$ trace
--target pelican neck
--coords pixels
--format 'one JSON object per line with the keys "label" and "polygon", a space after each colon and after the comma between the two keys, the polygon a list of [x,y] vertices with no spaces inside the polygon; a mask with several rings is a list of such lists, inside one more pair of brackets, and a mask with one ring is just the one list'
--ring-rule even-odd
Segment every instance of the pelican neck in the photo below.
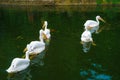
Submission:
{"label": "pelican neck", "polygon": [[29,52],[27,50],[25,59],[29,60]]}
{"label": "pelican neck", "polygon": [[99,25],[99,21],[97,17],[96,16],[96,20],[98,23]]}
{"label": "pelican neck", "polygon": [[44,42],[43,41],[43,38],[42,33],[45,33],[43,31],[45,30],[40,30],[40,41]]}
{"label": "pelican neck", "polygon": [[48,29],[47,28],[47,25],[45,25],[45,29],[44,30]]}

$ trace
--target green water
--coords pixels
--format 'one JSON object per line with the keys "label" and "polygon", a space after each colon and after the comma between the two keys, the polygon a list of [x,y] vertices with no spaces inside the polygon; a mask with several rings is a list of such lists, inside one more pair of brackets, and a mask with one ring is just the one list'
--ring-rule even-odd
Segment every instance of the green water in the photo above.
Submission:
{"label": "green water", "polygon": [[[9,66],[10,65],[13,58],[17,57],[21,57],[23,54],[23,50],[29,42],[40,39],[39,38],[39,31],[42,25],[42,21],[47,20],[48,22],[48,26],[51,30],[51,41],[48,49],[45,56],[44,61],[44,66],[31,66],[29,70],[30,70],[29,74],[32,76],[31,80],[86,80],[92,76],[90,74],[86,76],[85,75],[81,75],[81,72],[86,71],[93,70],[97,72],[99,74],[103,74],[108,75],[113,78],[109,79],[102,79],[105,80],[118,80],[120,79],[119,75],[120,73],[119,69],[120,65],[119,61],[120,51],[119,40],[120,28],[119,23],[120,25],[120,11],[119,7],[103,6],[99,6],[95,7],[93,6],[89,7],[83,6],[61,6],[57,8],[58,7],[38,7],[32,7],[28,8],[24,7],[6,7],[2,6],[1,8],[0,6],[0,45],[1,43],[0,50],[0,76],[1,80],[7,80],[7,72],[5,71]],[[100,22],[100,27],[104,27],[104,28],[101,33],[97,34],[93,34],[93,39],[97,45],[98,46],[91,46],[90,52],[86,53],[85,54],[82,50],[82,46],[80,43],[80,37],[83,31],[84,31],[84,27],[83,25],[86,20],[91,19],[95,20],[96,15],[100,15],[107,23],[104,23]],[[28,79],[23,79],[21,77],[20,80],[27,80]],[[19,80],[19,79],[12,79],[15,80]],[[23,75],[25,74],[24,72]]]}

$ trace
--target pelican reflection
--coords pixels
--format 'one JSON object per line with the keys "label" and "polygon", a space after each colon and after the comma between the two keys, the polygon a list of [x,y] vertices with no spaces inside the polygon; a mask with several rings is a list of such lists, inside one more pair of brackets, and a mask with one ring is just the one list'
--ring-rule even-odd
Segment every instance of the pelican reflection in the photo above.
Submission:
{"label": "pelican reflection", "polygon": [[44,51],[42,52],[36,56],[31,60],[31,66],[34,66],[32,65],[37,66],[43,66],[44,64],[44,59],[46,52],[47,51]]}
{"label": "pelican reflection", "polygon": [[96,45],[93,41],[93,39],[90,31],[88,30],[86,30],[82,33],[81,38],[81,43],[83,46],[83,51],[86,53],[90,50],[91,44],[95,46]]}
{"label": "pelican reflection", "polygon": [[31,80],[32,76],[30,73],[31,69],[30,71],[30,67],[28,67],[28,68],[19,72],[15,73],[8,73],[7,80]]}

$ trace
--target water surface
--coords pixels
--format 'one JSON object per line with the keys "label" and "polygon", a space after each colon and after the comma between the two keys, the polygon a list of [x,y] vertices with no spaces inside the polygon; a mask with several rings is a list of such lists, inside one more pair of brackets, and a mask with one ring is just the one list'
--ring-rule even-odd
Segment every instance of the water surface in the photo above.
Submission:
{"label": "water surface", "polygon": [[[119,61],[120,51],[119,42],[120,26],[119,28],[120,20],[120,11],[119,7],[105,6],[73,6],[66,6],[50,7],[50,8],[46,6],[42,7],[41,6],[35,7],[12,7],[8,7],[10,6],[5,7],[1,6],[3,7],[0,7],[0,44],[1,42],[0,51],[0,76],[2,80],[7,80],[7,72],[5,71],[9,66],[10,65],[13,58],[17,57],[21,57],[24,53],[23,54],[23,49],[25,48],[28,43],[34,40],[39,40],[39,31],[42,25],[42,21],[47,20],[48,22],[48,28],[50,28],[52,37],[51,40],[49,47],[45,55],[44,62],[44,66],[36,65],[31,66],[29,69],[22,73],[20,74],[26,74],[25,72],[29,73],[31,80],[85,80],[91,80],[93,79],[100,80],[101,76],[103,77],[102,80],[118,80],[120,79],[119,75],[120,73],[119,69],[120,65]],[[107,23],[104,23],[100,22],[100,27],[104,27],[104,28],[101,33],[97,34],[93,34],[93,39],[97,45],[98,46],[91,46],[90,52],[86,53],[85,54],[82,50],[82,46],[80,43],[80,37],[83,31],[84,31],[84,27],[83,25],[86,20],[90,19],[94,19],[95,20],[96,15],[100,15]],[[29,80],[27,79],[20,79],[23,80]],[[20,80],[18,79],[13,79],[16,80]]]}

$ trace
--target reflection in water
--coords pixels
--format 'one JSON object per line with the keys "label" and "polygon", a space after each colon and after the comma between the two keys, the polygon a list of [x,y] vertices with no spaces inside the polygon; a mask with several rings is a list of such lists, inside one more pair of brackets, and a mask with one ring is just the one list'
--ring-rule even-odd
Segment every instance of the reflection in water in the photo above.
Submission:
{"label": "reflection in water", "polygon": [[37,66],[43,66],[44,65],[44,61],[43,61],[45,54],[46,51],[44,51],[42,52],[33,58],[30,62],[31,63],[29,67],[26,69],[16,73],[8,73],[8,75],[7,79],[10,80],[31,80],[32,77],[30,73],[31,69],[30,67],[34,66],[32,65]]}
{"label": "reflection in water", "polygon": [[31,65],[38,66],[43,66],[44,64],[44,63],[43,59],[45,55],[45,51],[42,52],[36,56],[36,57],[31,60]]}
{"label": "reflection in water", "polygon": [[84,42],[83,45],[83,50],[86,54],[90,49],[91,45],[91,42]]}
{"label": "reflection in water", "polygon": [[[40,42],[43,37],[43,41],[45,44],[45,49],[41,52],[37,54],[39,55],[35,56],[36,57],[31,60],[31,65],[38,65],[43,66],[44,65],[44,61],[43,61],[45,54],[48,49],[48,47],[50,43],[51,38],[50,29],[47,28],[48,22],[46,21],[45,20],[41,30],[39,31],[40,35],[39,36]],[[42,30],[42,34],[41,32]],[[41,46],[40,47],[41,49]]]}
{"label": "reflection in water", "polygon": [[50,44],[50,39],[46,39],[48,40],[45,40],[45,50],[40,53],[31,60],[31,65],[38,66],[44,66],[44,59],[46,52],[47,51]]}
{"label": "reflection in water", "polygon": [[[79,67],[81,67],[81,64],[85,64],[86,66],[83,67],[86,68],[80,71],[84,71],[87,73],[88,69],[92,70],[96,74],[101,74],[100,72],[93,69],[88,68],[85,61],[84,63],[84,61],[90,57],[95,59],[96,63],[106,64],[106,66],[109,66],[110,71],[106,71],[107,73],[111,73],[111,74],[115,80],[119,80],[120,79],[119,74],[119,64],[114,64],[118,62],[119,50],[119,46],[117,46],[117,45],[119,41],[118,37],[117,37],[120,32],[120,28],[118,25],[120,22],[118,20],[120,17],[119,13],[120,7],[116,8],[111,6],[73,6],[59,6],[59,8],[55,7],[47,8],[49,7],[38,7],[34,8],[34,10],[26,12],[26,8],[28,10],[26,7],[21,10],[13,6],[12,10],[9,6],[7,8],[5,7],[0,8],[0,27],[1,35],[0,33],[1,38],[0,39],[1,45],[2,45],[0,49],[1,55],[0,57],[1,61],[1,70],[5,70],[5,66],[9,65],[9,61],[12,57],[17,56],[21,56],[21,54],[16,54],[16,52],[19,53],[22,51],[28,41],[34,40],[34,39],[39,36],[37,35],[40,24],[40,20],[47,20],[51,23],[53,23],[49,25],[57,31],[54,35],[53,33],[53,39],[52,44],[49,49],[48,53],[51,53],[47,57],[46,63],[49,63],[44,67],[46,67],[41,77],[35,73],[35,77],[36,79],[31,80],[35,80],[38,78],[41,78],[41,80],[52,80],[55,76],[57,80],[57,77],[61,75],[59,74],[66,75],[60,80],[65,80],[66,76],[70,74],[71,73],[75,74],[73,75],[66,80],[68,80],[72,77],[76,78],[80,76],[76,71],[79,71]],[[91,49],[94,46],[91,46],[90,50],[90,54],[85,55],[81,53],[82,49],[78,49],[83,45],[80,45],[76,42],[79,42],[79,36],[81,32],[82,34],[83,24],[87,19],[94,19],[95,14],[96,15],[98,14],[104,17],[108,23],[112,24],[104,27],[106,27],[102,32],[102,33],[98,35],[100,37],[94,37],[94,38],[98,44],[98,47]],[[4,75],[0,77],[2,78],[6,77],[6,73],[2,72],[0,75]],[[22,36],[23,39],[19,39],[15,40],[17,36]],[[41,68],[33,68],[38,71]],[[85,79],[78,79],[81,80],[87,80]],[[66,46],[62,45],[66,43]],[[100,67],[100,64],[96,66]],[[74,80],[79,80],[77,79],[71,79]],[[68,10],[66,7],[70,8]],[[31,12],[29,13],[27,15],[27,12]],[[16,46],[20,46],[18,47],[16,49]],[[69,44],[69,43],[73,43],[74,44]],[[100,39],[104,39],[104,41],[102,40]],[[67,65],[63,65],[63,63],[65,64]],[[117,25],[114,27],[112,26]],[[101,26],[103,26],[102,23]],[[65,66],[68,65],[68,67]],[[32,21],[33,18],[33,23]],[[10,55],[15,55],[13,56]]]}
{"label": "reflection in water", "polygon": [[81,43],[83,46],[83,50],[86,54],[89,50],[91,45],[91,43],[93,43],[92,35],[90,31],[89,30],[85,30],[82,34],[81,37]]}
{"label": "reflection in water", "polygon": [[15,73],[8,74],[7,80],[31,80],[32,77],[30,73],[30,68],[28,66],[28,68],[22,71]]}
{"label": "reflection in water", "polygon": [[92,65],[91,63],[91,67],[93,68],[87,69],[81,69],[80,71],[80,75],[82,79],[87,80],[112,80],[112,77],[110,75],[104,74],[105,69],[102,68],[102,65],[93,63]]}
{"label": "reflection in water", "polygon": [[7,79],[10,80],[31,80],[32,77],[30,73],[31,68],[29,67],[36,66],[44,66],[44,61],[43,60],[46,52],[50,43],[50,39],[48,43],[48,41],[45,42],[46,48],[44,49],[47,49],[43,51],[30,60],[30,64],[28,68],[24,70],[14,73],[8,73],[8,75]]}

